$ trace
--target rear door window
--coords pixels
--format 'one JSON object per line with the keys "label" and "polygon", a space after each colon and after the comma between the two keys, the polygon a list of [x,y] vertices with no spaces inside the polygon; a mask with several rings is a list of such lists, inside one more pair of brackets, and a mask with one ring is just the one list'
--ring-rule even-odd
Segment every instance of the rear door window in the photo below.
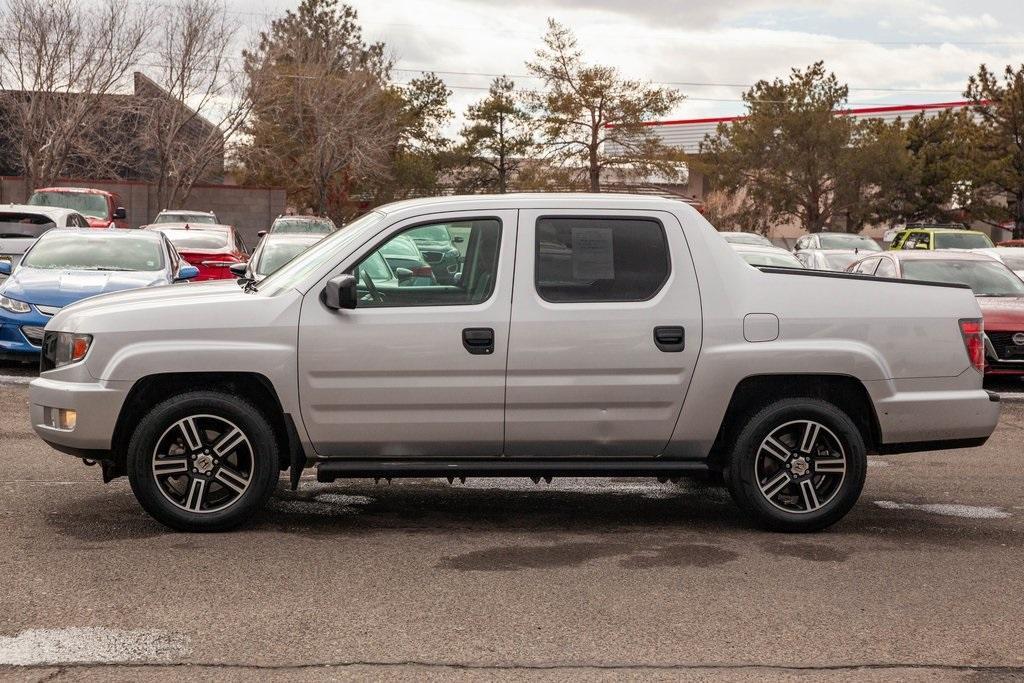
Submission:
{"label": "rear door window", "polygon": [[644,301],[654,297],[667,280],[671,269],[667,240],[662,223],[650,218],[630,217],[542,217],[537,222],[535,244],[535,284],[538,294],[547,301],[556,303]]}

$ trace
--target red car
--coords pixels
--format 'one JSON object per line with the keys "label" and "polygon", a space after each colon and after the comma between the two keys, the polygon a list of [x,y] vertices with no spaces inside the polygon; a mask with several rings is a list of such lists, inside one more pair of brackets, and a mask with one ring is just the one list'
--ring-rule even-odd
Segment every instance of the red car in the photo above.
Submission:
{"label": "red car", "polygon": [[248,253],[239,235],[232,225],[200,224],[193,226],[186,223],[161,223],[148,225],[144,229],[163,232],[174,246],[182,258],[199,269],[199,274],[194,280],[201,281],[233,278],[238,277],[229,270],[232,265],[249,261]]}
{"label": "red car", "polygon": [[129,228],[126,211],[121,204],[121,198],[118,194],[93,188],[57,187],[35,189],[28,202],[29,205],[67,208],[78,212],[86,218],[90,227],[106,228],[111,226],[119,228]]}
{"label": "red car", "polygon": [[965,284],[969,286],[975,294],[982,312],[985,337],[985,375],[1024,375],[1024,281],[1000,261],[983,254],[968,251],[928,250],[924,251],[891,251],[876,253],[852,264],[847,268],[848,272],[884,277]]}

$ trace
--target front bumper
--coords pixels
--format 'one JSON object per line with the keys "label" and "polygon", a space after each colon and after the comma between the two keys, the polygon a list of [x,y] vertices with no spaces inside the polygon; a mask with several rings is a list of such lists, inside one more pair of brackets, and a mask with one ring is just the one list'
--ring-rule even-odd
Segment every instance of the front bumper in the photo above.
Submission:
{"label": "front bumper", "polygon": [[[31,312],[23,314],[11,314],[4,312],[0,313],[0,356],[8,358],[22,358],[30,360],[39,356],[41,348],[42,331],[51,318],[40,313],[34,307]],[[25,333],[34,331],[39,332],[31,337]]]}
{"label": "front bumper", "polygon": [[[114,381],[64,381],[40,376],[29,384],[30,413],[33,428],[39,437],[58,450],[85,457],[96,458],[110,451],[115,425],[131,383]],[[70,429],[63,429],[57,426],[55,413],[61,409],[76,411],[75,426]]]}
{"label": "front bumper", "polygon": [[1011,338],[1022,330],[1016,328],[1007,330],[997,329],[987,330],[984,339],[986,362],[985,375],[1024,375],[1024,344],[1017,344]]}

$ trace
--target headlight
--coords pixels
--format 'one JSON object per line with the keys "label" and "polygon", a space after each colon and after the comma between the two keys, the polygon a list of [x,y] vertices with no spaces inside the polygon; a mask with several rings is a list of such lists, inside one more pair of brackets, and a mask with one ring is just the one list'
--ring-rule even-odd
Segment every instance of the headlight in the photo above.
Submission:
{"label": "headlight", "polygon": [[44,371],[57,368],[81,361],[86,356],[91,345],[92,335],[45,331],[42,347],[41,370]]}
{"label": "headlight", "polygon": [[8,298],[4,296],[0,296],[0,308],[1,308],[9,312],[22,314],[30,312],[31,310],[30,306],[24,302]]}

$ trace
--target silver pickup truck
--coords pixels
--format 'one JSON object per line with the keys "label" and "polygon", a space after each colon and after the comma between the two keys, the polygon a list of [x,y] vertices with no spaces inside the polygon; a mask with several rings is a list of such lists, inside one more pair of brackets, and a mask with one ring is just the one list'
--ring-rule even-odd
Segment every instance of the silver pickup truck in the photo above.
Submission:
{"label": "silver pickup truck", "polygon": [[[61,310],[46,327],[40,377],[30,384],[31,418],[37,434],[57,449],[101,464],[105,481],[126,474],[142,507],[175,530],[218,530],[238,525],[265,503],[285,470],[296,486],[304,468],[315,467],[320,482],[350,477],[647,476],[669,481],[697,474],[721,480],[752,520],[773,530],[806,531],[827,527],[852,509],[865,481],[866,455],[978,446],[990,436],[999,418],[998,397],[982,389],[983,333],[978,305],[967,287],[747,265],[697,212],[682,202],[640,196],[543,194],[435,198],[396,203],[373,211],[314,246],[265,280],[180,285],[100,296]],[[424,264],[415,275],[389,261],[388,243],[400,236],[419,245]]]}

